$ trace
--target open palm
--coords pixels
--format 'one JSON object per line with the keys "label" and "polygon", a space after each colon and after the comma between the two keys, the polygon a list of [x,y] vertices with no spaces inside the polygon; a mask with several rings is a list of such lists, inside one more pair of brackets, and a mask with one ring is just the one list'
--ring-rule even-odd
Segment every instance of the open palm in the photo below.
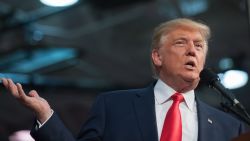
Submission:
{"label": "open palm", "polygon": [[16,85],[11,79],[2,78],[3,85],[4,85],[7,90],[9,90],[12,95],[23,105],[29,109],[34,112],[40,122],[42,123],[48,119],[51,114],[51,110],[50,106],[46,100],[39,96],[37,92],[34,90],[32,90],[26,95],[23,89],[21,84],[17,83]]}

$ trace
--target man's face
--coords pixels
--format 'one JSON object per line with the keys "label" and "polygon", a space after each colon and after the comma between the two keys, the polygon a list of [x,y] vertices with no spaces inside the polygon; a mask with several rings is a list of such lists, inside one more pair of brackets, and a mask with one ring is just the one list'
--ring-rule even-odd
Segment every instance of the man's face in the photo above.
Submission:
{"label": "man's face", "polygon": [[[169,34],[165,35],[161,41],[161,45],[159,49],[152,52],[152,56],[157,58],[153,59],[154,63],[159,69],[159,75],[161,79],[167,79],[173,81],[183,80],[186,82],[199,82],[199,74],[203,68],[205,61],[207,47],[206,43],[204,39],[199,31],[187,28],[178,28],[178,29],[171,31]],[[155,57],[154,55],[155,52]]]}

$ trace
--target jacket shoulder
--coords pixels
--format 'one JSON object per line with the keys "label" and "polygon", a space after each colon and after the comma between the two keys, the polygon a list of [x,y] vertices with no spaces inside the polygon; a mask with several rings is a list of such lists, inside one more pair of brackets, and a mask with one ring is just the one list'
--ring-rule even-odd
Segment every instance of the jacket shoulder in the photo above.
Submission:
{"label": "jacket shoulder", "polygon": [[137,88],[139,89],[134,89],[118,90],[110,91],[99,94],[99,97],[127,97],[134,96],[138,94],[142,94],[146,92],[144,91],[147,91],[147,88]]}

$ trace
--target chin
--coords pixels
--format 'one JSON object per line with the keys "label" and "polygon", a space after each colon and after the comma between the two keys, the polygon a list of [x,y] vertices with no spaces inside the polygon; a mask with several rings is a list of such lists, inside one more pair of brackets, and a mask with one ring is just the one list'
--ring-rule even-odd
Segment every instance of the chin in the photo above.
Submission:
{"label": "chin", "polygon": [[187,74],[183,76],[184,80],[187,82],[192,82],[199,81],[200,77],[199,79],[199,75],[195,74],[189,75],[191,74]]}

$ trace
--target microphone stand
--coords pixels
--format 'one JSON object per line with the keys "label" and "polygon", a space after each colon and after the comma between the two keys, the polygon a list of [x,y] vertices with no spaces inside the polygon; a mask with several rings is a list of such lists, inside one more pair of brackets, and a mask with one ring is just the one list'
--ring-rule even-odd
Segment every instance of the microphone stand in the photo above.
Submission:
{"label": "microphone stand", "polygon": [[231,105],[226,102],[222,103],[224,102],[222,102],[220,103],[223,108],[229,111],[230,111],[241,119],[249,125],[250,125],[250,120],[249,116],[247,112],[244,112],[244,115],[243,115],[238,111],[234,109],[234,105]]}
{"label": "microphone stand", "polygon": [[225,88],[220,82],[220,80],[217,74],[210,70],[211,69],[203,69],[200,74],[201,79],[211,88],[212,88],[218,92],[225,98],[230,102],[230,104],[226,103],[221,103],[222,106],[228,110],[232,112],[243,120],[248,124],[250,125],[250,116],[243,105],[236,99],[229,89]]}
{"label": "microphone stand", "polygon": [[[216,87],[213,85],[209,84],[209,87],[215,90],[219,93],[231,103],[231,105],[230,105],[227,103],[221,103],[222,107],[225,108],[230,111],[236,115],[244,121],[249,125],[250,125],[250,116],[249,114],[243,105],[237,100],[232,92],[228,89],[222,86],[221,83],[218,83],[220,80],[218,77],[215,82],[214,80],[213,83],[213,84],[217,83]],[[233,107],[235,107],[242,112],[244,113],[242,115],[239,111],[235,110],[235,108]]]}

